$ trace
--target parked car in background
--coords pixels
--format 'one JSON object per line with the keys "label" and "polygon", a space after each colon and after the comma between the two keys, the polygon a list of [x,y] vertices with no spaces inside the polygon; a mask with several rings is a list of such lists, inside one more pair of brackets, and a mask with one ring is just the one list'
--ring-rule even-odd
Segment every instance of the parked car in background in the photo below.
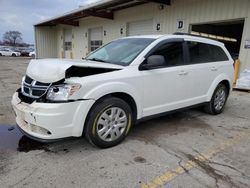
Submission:
{"label": "parked car in background", "polygon": [[17,52],[7,48],[1,48],[0,51],[0,56],[11,56],[16,57],[14,56],[19,56],[22,54],[19,52]]}
{"label": "parked car in background", "polygon": [[9,47],[6,49],[10,49],[12,51],[21,53],[22,48],[20,47]]}
{"label": "parked car in background", "polygon": [[33,58],[33,60],[36,56],[36,55],[35,51],[33,51],[29,53],[29,56]]}
{"label": "parked car in background", "polygon": [[34,49],[30,48],[25,48],[21,50],[21,56],[29,56],[30,52],[34,52]]}
{"label": "parked car in background", "polygon": [[163,35],[158,36],[141,36],[129,37],[116,40],[98,49],[87,56],[84,60],[50,59],[31,60],[21,84],[21,88],[16,91],[12,99],[12,104],[15,111],[17,125],[24,134],[36,140],[45,141],[74,136],[79,137],[84,135],[89,142],[99,147],[106,148],[116,145],[122,141],[130,131],[132,124],[160,114],[168,113],[191,107],[204,106],[205,111],[214,115],[222,113],[232,87],[233,67],[233,61],[224,44],[213,40],[185,35]]}

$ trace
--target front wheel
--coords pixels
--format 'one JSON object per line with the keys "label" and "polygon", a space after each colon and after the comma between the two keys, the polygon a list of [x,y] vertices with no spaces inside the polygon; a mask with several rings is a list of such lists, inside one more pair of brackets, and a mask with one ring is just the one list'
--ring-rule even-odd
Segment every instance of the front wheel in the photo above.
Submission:
{"label": "front wheel", "polygon": [[85,123],[84,134],[88,141],[93,144],[101,148],[106,148],[114,146],[118,144],[124,140],[129,131],[131,127],[132,121],[132,112],[130,106],[126,102],[119,98],[113,97],[109,97],[100,100],[93,106],[89,113]]}
{"label": "front wheel", "polygon": [[16,54],[14,53],[13,52],[12,57],[16,57]]}
{"label": "front wheel", "polygon": [[224,109],[228,96],[229,92],[228,89],[224,84],[220,83],[216,88],[214,92],[210,102],[205,106],[205,111],[208,113],[215,115],[222,113]]}

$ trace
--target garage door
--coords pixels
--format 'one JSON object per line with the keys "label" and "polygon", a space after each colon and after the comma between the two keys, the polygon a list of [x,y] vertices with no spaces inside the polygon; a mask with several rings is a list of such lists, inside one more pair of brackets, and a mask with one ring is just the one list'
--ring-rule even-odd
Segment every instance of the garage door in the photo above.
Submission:
{"label": "garage door", "polygon": [[211,38],[223,42],[230,53],[234,59],[238,59],[240,51],[242,44],[241,45],[243,31],[244,27],[244,20],[238,20],[234,21],[223,21],[214,23],[210,23],[196,24],[191,25],[191,34]]}
{"label": "garage door", "polygon": [[143,20],[141,21],[129,22],[128,25],[128,36],[141,35],[153,34],[153,20]]}
{"label": "garage door", "polygon": [[102,46],[103,42],[103,31],[102,27],[97,27],[99,28],[93,28],[89,30],[89,38],[90,44],[89,49],[90,51],[94,51],[95,50],[101,46]]}

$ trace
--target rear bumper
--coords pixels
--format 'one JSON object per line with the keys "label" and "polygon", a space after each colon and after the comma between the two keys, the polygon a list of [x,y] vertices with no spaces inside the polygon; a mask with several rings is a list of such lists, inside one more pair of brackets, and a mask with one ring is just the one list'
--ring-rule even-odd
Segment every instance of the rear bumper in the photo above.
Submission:
{"label": "rear bumper", "polygon": [[82,135],[83,128],[85,120],[89,110],[95,101],[93,100],[84,100],[72,102],[64,103],[39,103],[33,102],[32,104],[28,104],[21,101],[18,97],[18,93],[15,93],[12,98],[12,105],[16,115],[16,121],[17,125],[22,132],[29,137],[33,139],[41,142],[54,141],[61,138],[70,137],[78,137]]}

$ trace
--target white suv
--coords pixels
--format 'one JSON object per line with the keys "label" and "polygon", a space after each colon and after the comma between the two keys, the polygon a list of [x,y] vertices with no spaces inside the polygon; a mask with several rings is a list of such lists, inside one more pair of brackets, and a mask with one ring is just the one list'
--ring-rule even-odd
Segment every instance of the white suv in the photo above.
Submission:
{"label": "white suv", "polygon": [[13,95],[12,104],[16,114],[16,122],[21,131],[28,136],[41,141],[49,141],[67,137],[78,137],[85,135],[88,141],[99,147],[111,147],[121,142],[126,136],[134,123],[152,116],[200,105],[204,105],[206,111],[212,114],[218,114],[222,112],[232,87],[233,61],[223,43],[203,38],[186,35],[166,35],[164,36],[143,36],[129,37],[116,40],[96,50],[82,60],[50,59],[31,60],[27,70],[26,75],[23,79],[21,88]]}

